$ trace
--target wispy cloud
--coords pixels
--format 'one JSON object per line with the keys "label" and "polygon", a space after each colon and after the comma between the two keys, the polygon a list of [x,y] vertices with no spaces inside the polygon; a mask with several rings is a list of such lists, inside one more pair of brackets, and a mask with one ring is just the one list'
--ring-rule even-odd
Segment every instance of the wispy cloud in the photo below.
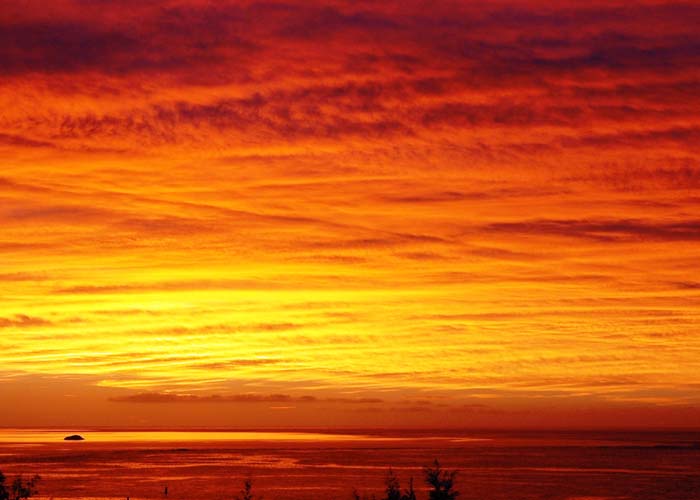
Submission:
{"label": "wispy cloud", "polygon": [[161,393],[150,392],[146,393],[140,393],[124,396],[111,397],[109,401],[125,403],[331,403],[354,404],[378,404],[384,401],[379,398],[343,398],[339,397],[325,398],[319,398],[311,395],[295,396],[287,394],[262,394],[258,393],[198,395],[193,394]]}

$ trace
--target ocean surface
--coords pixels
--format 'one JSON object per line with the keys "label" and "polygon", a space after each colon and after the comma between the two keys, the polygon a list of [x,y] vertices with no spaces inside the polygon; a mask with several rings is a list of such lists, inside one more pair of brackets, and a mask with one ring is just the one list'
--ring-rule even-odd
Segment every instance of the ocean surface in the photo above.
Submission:
{"label": "ocean surface", "polygon": [[[390,466],[405,487],[413,476],[419,500],[427,498],[422,469],[437,458],[446,469],[459,469],[456,484],[461,500],[516,500],[545,499],[592,500],[617,499],[700,500],[700,432],[508,432],[408,431],[284,432],[178,431],[34,430],[0,429],[0,470],[7,476],[40,474],[39,499],[85,499],[234,500],[247,476],[252,478],[254,492],[267,500],[350,499],[354,487],[361,493],[381,495]],[[64,436],[79,432],[86,441],[63,441]]]}

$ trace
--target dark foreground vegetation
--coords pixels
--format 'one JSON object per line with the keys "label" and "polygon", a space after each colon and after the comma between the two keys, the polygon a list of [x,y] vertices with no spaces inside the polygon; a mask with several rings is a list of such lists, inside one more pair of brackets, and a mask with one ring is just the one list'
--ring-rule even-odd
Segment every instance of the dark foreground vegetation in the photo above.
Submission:
{"label": "dark foreground vegetation", "polygon": [[37,474],[25,482],[21,475],[16,478],[8,485],[6,485],[6,478],[0,470],[0,500],[25,500],[33,495],[37,494],[36,485],[40,478]]}
{"label": "dark foreground vegetation", "polygon": [[[425,483],[429,486],[428,500],[454,500],[459,496],[459,492],[454,488],[454,481],[457,471],[448,471],[443,469],[436,459],[432,465],[423,469]],[[380,499],[373,495],[363,494],[355,488],[351,494],[351,500],[418,500],[414,487],[413,478],[409,478],[408,487],[404,489],[401,488],[400,480],[390,468],[385,479],[385,489],[384,494]],[[233,500],[262,500],[262,497],[253,493],[252,480],[249,478],[245,480],[243,488]]]}
{"label": "dark foreground vegetation", "polygon": [[[432,466],[425,467],[423,470],[425,483],[429,486],[428,500],[453,500],[457,498],[460,493],[454,489],[454,481],[457,471],[447,471],[442,468],[436,459]],[[394,473],[392,469],[389,469],[385,482],[385,493],[381,500],[418,500],[413,485],[413,476],[409,480],[408,488],[402,491],[399,479]],[[368,496],[362,495],[355,489],[352,494],[353,500],[378,500],[375,495]]]}
{"label": "dark foreground vegetation", "polygon": [[[457,471],[448,471],[443,469],[436,459],[433,464],[423,469],[424,481],[429,487],[427,500],[454,500],[459,496],[459,492],[454,488],[454,481]],[[383,496],[379,498],[374,495],[363,494],[356,489],[352,489],[351,500],[418,500],[414,487],[413,478],[409,478],[408,487],[402,490],[399,478],[395,474],[390,468],[385,479],[385,488]],[[0,500],[25,500],[38,493],[36,485],[41,478],[37,475],[25,481],[20,475],[7,485],[6,478],[0,471]],[[253,489],[253,483],[251,478],[247,478],[244,482],[242,490],[235,496],[233,500],[262,500],[261,496],[254,494]]]}

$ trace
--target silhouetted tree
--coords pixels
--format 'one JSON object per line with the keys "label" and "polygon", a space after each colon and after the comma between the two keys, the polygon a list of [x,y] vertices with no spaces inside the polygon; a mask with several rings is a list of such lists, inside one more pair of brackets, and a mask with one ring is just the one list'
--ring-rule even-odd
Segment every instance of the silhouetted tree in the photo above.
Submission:
{"label": "silhouetted tree", "polygon": [[402,493],[401,494],[400,482],[398,478],[390,467],[385,480],[386,489],[385,490],[386,496],[385,500],[416,500],[416,496],[413,487],[413,478],[411,477],[409,481],[409,488]]}
{"label": "silhouetted tree", "polygon": [[26,481],[23,480],[21,475],[16,478],[8,488],[5,484],[6,478],[0,471],[0,500],[25,500],[38,493],[36,485],[40,479],[40,476],[36,475]]}
{"label": "silhouetted tree", "polygon": [[252,478],[246,478],[243,489],[240,492],[240,496],[236,496],[234,500],[262,500],[262,496],[256,496],[252,494]]}
{"label": "silhouetted tree", "polygon": [[368,496],[367,494],[363,494],[361,497],[360,494],[356,488],[353,488],[352,495],[352,499],[355,500],[375,500],[375,496],[374,495]]}
{"label": "silhouetted tree", "polygon": [[454,489],[454,481],[457,471],[446,471],[442,469],[436,458],[432,467],[424,467],[425,481],[433,489],[429,491],[429,500],[454,500],[459,496],[459,492]]}
{"label": "silhouetted tree", "polygon": [[386,490],[385,488],[386,496],[386,500],[401,500],[402,495],[400,489],[400,483],[398,478],[390,467],[385,480]]}
{"label": "silhouetted tree", "polygon": [[404,493],[401,497],[401,500],[416,500],[416,497],[415,492],[413,486],[413,478],[412,476],[409,480],[409,488]]}

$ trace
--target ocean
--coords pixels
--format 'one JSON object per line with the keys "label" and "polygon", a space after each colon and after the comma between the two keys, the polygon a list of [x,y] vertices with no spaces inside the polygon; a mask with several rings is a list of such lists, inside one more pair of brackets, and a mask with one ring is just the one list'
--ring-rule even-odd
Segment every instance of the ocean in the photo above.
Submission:
{"label": "ocean", "polygon": [[362,495],[374,495],[381,499],[387,473],[390,467],[405,487],[412,476],[419,500],[427,499],[427,488],[423,480],[423,468],[437,459],[446,470],[459,470],[455,483],[461,500],[528,500],[532,499],[603,500],[611,499],[700,500],[700,432],[518,432],[432,431],[267,431],[155,431],[79,430],[85,441],[63,441],[63,437],[79,431],[40,429],[0,429],[0,471],[10,478],[40,474],[38,499],[179,500],[234,500],[247,476],[253,480],[253,493],[269,500],[351,500],[353,487]]}

